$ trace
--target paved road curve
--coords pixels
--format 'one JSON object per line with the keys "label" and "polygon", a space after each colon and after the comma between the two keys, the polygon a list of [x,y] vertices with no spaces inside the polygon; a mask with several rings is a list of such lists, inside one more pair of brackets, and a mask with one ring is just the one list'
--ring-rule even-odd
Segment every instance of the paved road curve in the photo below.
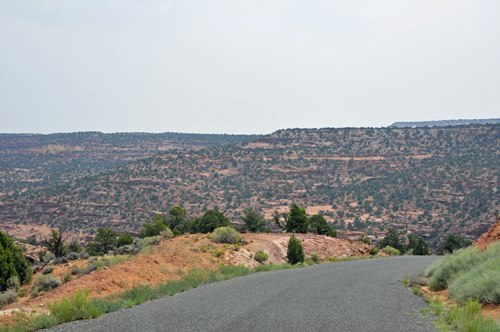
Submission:
{"label": "paved road curve", "polygon": [[323,264],[306,268],[259,273],[210,284],[167,298],[152,301],[142,305],[108,314],[96,319],[69,323],[52,328],[47,331],[104,331],[108,332],[141,331],[341,331],[436,331],[429,319],[414,317],[418,310],[426,306],[425,302],[403,286],[400,280],[407,274],[420,272],[435,261],[437,257],[402,256],[391,258],[351,261]]}

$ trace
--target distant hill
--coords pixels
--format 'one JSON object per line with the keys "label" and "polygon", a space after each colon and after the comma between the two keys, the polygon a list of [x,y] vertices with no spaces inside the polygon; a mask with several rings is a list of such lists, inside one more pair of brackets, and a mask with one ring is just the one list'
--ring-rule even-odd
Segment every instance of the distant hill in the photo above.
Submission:
{"label": "distant hill", "polygon": [[112,170],[131,161],[155,155],[160,152],[172,150],[198,150],[202,148],[217,147],[255,141],[259,139],[261,135],[194,134],[182,133],[113,133],[107,134],[99,132],[78,132],[74,133],[61,133],[44,135],[40,134],[0,134],[0,195],[29,189],[47,187],[63,181],[67,181]]}
{"label": "distant hill", "polygon": [[279,130],[254,142],[186,150],[166,150],[144,159],[136,160],[109,172],[83,177],[39,190],[30,190],[0,197],[0,220],[6,225],[12,225],[33,232],[44,227],[63,227],[86,240],[91,238],[98,227],[110,227],[121,233],[127,231],[135,236],[146,219],[156,213],[165,213],[171,206],[182,205],[187,211],[189,217],[198,216],[208,209],[219,208],[235,223],[239,223],[243,208],[254,207],[270,219],[274,210],[285,211],[293,201],[305,207],[308,214],[324,213],[327,220],[345,237],[355,236],[361,230],[374,240],[383,236],[388,228],[392,227],[403,233],[412,232],[428,240],[434,246],[447,234],[451,232],[475,239],[486,231],[500,211],[500,124],[445,127],[403,128],[352,128],[300,129]]}
{"label": "distant hill", "polygon": [[476,124],[483,125],[487,124],[491,124],[500,123],[500,118],[495,118],[491,119],[470,119],[448,120],[431,121],[409,122],[395,122],[388,127],[397,127],[401,128],[408,127],[423,127],[427,126],[432,127],[439,127],[454,126]]}

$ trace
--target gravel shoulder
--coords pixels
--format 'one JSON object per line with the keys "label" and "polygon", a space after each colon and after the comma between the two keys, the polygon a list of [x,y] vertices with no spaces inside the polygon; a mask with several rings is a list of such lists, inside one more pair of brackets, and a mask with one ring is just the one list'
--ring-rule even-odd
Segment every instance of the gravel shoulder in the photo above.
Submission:
{"label": "gravel shoulder", "polygon": [[400,282],[406,276],[419,274],[440,257],[401,256],[397,257],[329,263],[306,268],[259,273],[205,285],[177,295],[148,302],[142,305],[108,314],[96,319],[64,324],[44,331],[117,331],[318,331],[322,330],[335,331],[436,331],[431,321],[432,317],[424,318],[417,314],[418,310],[427,306],[423,299],[412,294],[411,290]]}

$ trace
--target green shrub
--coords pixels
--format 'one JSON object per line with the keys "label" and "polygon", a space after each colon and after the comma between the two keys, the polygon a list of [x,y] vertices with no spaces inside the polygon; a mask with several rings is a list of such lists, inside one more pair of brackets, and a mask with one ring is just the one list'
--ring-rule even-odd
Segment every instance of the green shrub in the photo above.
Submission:
{"label": "green shrub", "polygon": [[61,279],[63,283],[66,283],[72,280],[73,280],[73,278],[71,272],[66,272],[68,273],[65,273],[61,275]]}
{"label": "green shrub", "polygon": [[49,310],[53,316],[57,317],[59,323],[63,323],[80,319],[84,319],[95,318],[103,314],[103,313],[95,304],[93,300],[89,298],[89,289],[81,290],[77,290],[72,300],[65,296],[59,301],[49,304]]}
{"label": "green shrub", "polygon": [[218,249],[213,252],[215,256],[216,255],[218,257],[223,256],[225,254],[225,250],[223,249]]}
{"label": "green shrub", "polygon": [[47,267],[43,269],[42,274],[45,275],[50,274],[56,269],[52,267]]}
{"label": "green shrub", "polygon": [[216,228],[223,227],[230,227],[230,220],[225,216],[223,212],[220,212],[217,208],[212,210],[207,210],[201,218],[196,218],[192,220],[188,223],[189,225],[189,233],[206,233],[213,232]]}
{"label": "green shrub", "polygon": [[160,234],[164,240],[165,239],[168,240],[168,239],[172,239],[174,237],[174,233],[172,232],[170,228],[167,227],[167,228],[163,230]]}
{"label": "green shrub", "polygon": [[145,237],[140,239],[135,243],[136,245],[137,246],[142,248],[143,247],[149,246],[156,245],[160,243],[162,239],[162,236],[153,236],[151,237]]}
{"label": "green shrub", "polygon": [[111,229],[106,229],[101,227],[98,228],[98,232],[92,241],[87,244],[86,250],[89,254],[94,256],[106,254],[111,250],[115,248],[117,244],[117,232]]}
{"label": "green shrub", "polygon": [[376,255],[378,254],[378,250],[374,247],[371,247],[369,253],[371,255]]}
{"label": "green shrub", "polygon": [[258,250],[255,254],[254,259],[261,263],[262,263],[268,260],[269,256],[261,250]]}
{"label": "green shrub", "polygon": [[309,266],[311,266],[315,264],[314,260],[310,258],[307,258],[305,261],[305,263]]}
{"label": "green shrub", "polygon": [[76,275],[80,273],[81,271],[82,270],[76,267],[75,267],[73,268],[72,268],[70,272],[72,275]]}
{"label": "green shrub", "polygon": [[290,264],[294,265],[298,263],[303,263],[305,259],[305,256],[302,245],[299,239],[296,238],[294,234],[293,233],[290,237],[288,244],[287,251],[287,259]]}
{"label": "green shrub", "polygon": [[430,278],[429,285],[432,290],[440,290],[448,287],[449,297],[461,303],[466,303],[469,298],[488,303],[500,304],[500,265],[498,257],[500,257],[500,243],[497,242],[489,245],[485,251],[481,251],[478,247],[472,247],[457,250],[452,254],[445,257],[428,268],[425,275]]}
{"label": "green shrub", "polygon": [[310,254],[312,259],[315,263],[317,263],[321,260],[320,259],[319,255],[315,253],[312,253]]}
{"label": "green shrub", "polygon": [[11,276],[7,281],[7,289],[11,290],[15,290],[16,291],[20,288],[20,284],[19,279],[17,276]]}
{"label": "green shrub", "polygon": [[239,233],[233,228],[229,227],[220,227],[216,229],[215,229],[211,236],[212,240],[213,241],[217,243],[228,243],[235,244],[239,241],[240,237]]}
{"label": "green shrub", "polygon": [[36,289],[40,290],[49,291],[58,287],[62,285],[62,282],[54,276],[52,275],[40,275],[35,281],[32,287],[32,289]]}
{"label": "green shrub", "polygon": [[366,244],[370,244],[371,243],[371,239],[369,238],[365,235],[362,235],[357,239],[361,242]]}
{"label": "green shrub", "polygon": [[335,257],[330,256],[329,258],[328,256],[328,260],[331,262],[336,262],[338,259]]}
{"label": "green shrub", "polygon": [[14,242],[4,233],[0,231],[0,291],[7,289],[7,282],[12,276],[18,277],[21,284],[29,282],[32,280],[33,274],[30,264],[25,259],[22,249],[14,245]]}
{"label": "green shrub", "polygon": [[389,246],[387,246],[383,248],[382,251],[392,256],[395,256],[400,255],[400,251],[399,250]]}
{"label": "green shrub", "polygon": [[446,323],[446,325],[458,330],[459,331],[500,331],[500,326],[491,318],[485,318],[481,312],[481,304],[476,300],[468,299],[464,305],[455,306],[448,310],[443,310],[440,317],[440,321]]}
{"label": "green shrub", "polygon": [[130,245],[133,243],[133,239],[129,232],[125,232],[127,233],[123,234],[118,238],[117,245],[118,248],[126,245]]}
{"label": "green shrub", "polygon": [[421,291],[420,287],[415,286],[412,288],[412,292],[414,295],[418,295],[417,296],[421,294]]}
{"label": "green shrub", "polygon": [[14,303],[17,299],[17,293],[13,288],[2,293],[0,293],[0,308],[9,304]]}

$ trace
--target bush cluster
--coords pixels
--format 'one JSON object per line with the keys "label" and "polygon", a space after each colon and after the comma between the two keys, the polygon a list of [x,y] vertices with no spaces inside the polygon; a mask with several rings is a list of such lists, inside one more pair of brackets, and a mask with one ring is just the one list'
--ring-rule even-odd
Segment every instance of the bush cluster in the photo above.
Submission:
{"label": "bush cluster", "polygon": [[62,281],[56,278],[55,276],[51,275],[40,275],[35,281],[33,284],[32,289],[32,295],[37,296],[40,291],[49,291],[58,287],[62,285]]}
{"label": "bush cluster", "polygon": [[262,263],[268,260],[269,256],[261,250],[258,250],[255,254],[254,259],[261,263]]}
{"label": "bush cluster", "polygon": [[400,255],[400,251],[399,250],[394,248],[390,246],[387,246],[382,249],[381,250],[386,253],[392,256],[395,256]]}
{"label": "bush cluster", "polygon": [[430,278],[429,283],[431,290],[440,290],[448,288],[448,293],[451,298],[461,303],[465,303],[470,298],[478,300],[482,302],[500,304],[500,266],[498,257],[500,257],[500,242],[489,244],[486,250],[482,251],[476,247],[470,247],[466,249],[455,250],[453,254],[448,255],[428,268],[425,276]]}
{"label": "bush cluster", "polygon": [[240,237],[239,233],[233,228],[231,227],[220,227],[216,229],[212,233],[211,237],[213,241],[217,243],[229,243],[234,244],[238,243]]}

